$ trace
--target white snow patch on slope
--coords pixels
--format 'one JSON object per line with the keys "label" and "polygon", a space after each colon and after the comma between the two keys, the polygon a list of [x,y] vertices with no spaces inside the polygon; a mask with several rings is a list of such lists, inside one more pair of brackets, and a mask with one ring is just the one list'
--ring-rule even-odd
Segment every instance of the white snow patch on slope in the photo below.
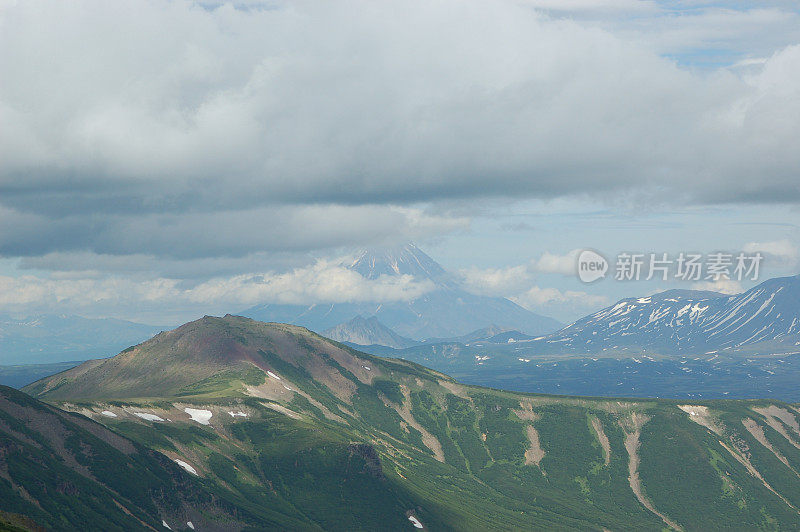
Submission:
{"label": "white snow patch on slope", "polygon": [[187,525],[190,529],[195,530],[195,528],[192,522],[188,520]]}
{"label": "white snow patch on slope", "polygon": [[228,412],[231,417],[248,417],[248,414],[240,411],[236,412],[230,411],[232,412]]}
{"label": "white snow patch on slope", "polygon": [[110,411],[106,410],[104,411],[102,411],[101,414],[107,417],[116,418],[117,416],[116,414]]}
{"label": "white snow patch on slope", "polygon": [[424,528],[421,522],[414,516],[409,516],[408,518],[411,522],[415,528],[421,529]]}
{"label": "white snow patch on slope", "polygon": [[150,421],[162,422],[165,420],[154,414],[137,412],[134,412],[134,415],[143,419]]}
{"label": "white snow patch on slope", "polygon": [[267,372],[269,376],[278,380],[281,380],[281,378],[274,373],[270,371],[267,371]]}
{"label": "white snow patch on slope", "polygon": [[196,476],[198,476],[197,472],[191,465],[184,461],[179,459],[175,459],[174,461],[180,466],[188,472]]}
{"label": "white snow patch on slope", "polygon": [[167,521],[162,520],[162,526],[168,529],[168,530],[172,530],[170,526],[165,522]]}
{"label": "white snow patch on slope", "polygon": [[209,425],[209,422],[212,416],[212,412],[208,410],[188,408],[183,409],[191,418],[194,421],[199,423],[203,425]]}

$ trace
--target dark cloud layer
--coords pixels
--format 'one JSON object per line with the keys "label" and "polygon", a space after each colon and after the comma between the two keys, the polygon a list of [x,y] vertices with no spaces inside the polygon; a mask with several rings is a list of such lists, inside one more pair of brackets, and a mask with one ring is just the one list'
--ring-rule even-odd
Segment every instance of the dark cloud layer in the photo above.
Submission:
{"label": "dark cloud layer", "polygon": [[680,67],[631,34],[546,16],[520,1],[438,0],[406,3],[341,1],[280,3],[265,9],[206,8],[185,1],[124,4],[85,0],[68,3],[31,1],[5,6],[0,14],[0,123],[0,255],[35,257],[51,253],[142,254],[174,259],[244,256],[261,251],[300,251],[441,233],[464,227],[467,221],[437,207],[455,199],[477,202],[490,198],[606,197],[639,192],[665,202],[799,202],[800,46],[782,48],[754,70],[694,71]]}

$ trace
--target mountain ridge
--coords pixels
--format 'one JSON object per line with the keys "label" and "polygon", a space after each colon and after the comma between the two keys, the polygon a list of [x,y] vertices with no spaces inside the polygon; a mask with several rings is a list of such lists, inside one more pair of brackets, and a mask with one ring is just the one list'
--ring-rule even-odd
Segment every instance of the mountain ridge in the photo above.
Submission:
{"label": "mountain ridge", "polygon": [[[264,323],[229,315],[221,318],[207,317],[162,334],[111,359],[90,363],[28,386],[25,391],[65,408],[75,410],[192,468],[210,489],[234,495],[239,504],[286,508],[286,516],[327,529],[411,528],[412,517],[429,529],[484,530],[554,529],[583,530],[620,529],[659,530],[666,526],[677,529],[764,528],[775,522],[786,528],[800,527],[800,468],[800,409],[778,401],[701,401],[689,403],[649,399],[614,399],[524,394],[460,384],[448,376],[410,362],[376,357],[346,347],[294,325]],[[166,367],[174,371],[167,383],[159,380]]]}
{"label": "mountain ridge", "polygon": [[668,291],[644,297],[627,298],[578,320],[558,331],[535,340],[531,347],[540,348],[547,352],[564,351],[596,352],[602,349],[617,349],[621,348],[651,350],[662,353],[703,353],[740,348],[764,342],[777,342],[793,344],[800,340],[800,275],[769,279],[740,294],[724,295],[712,292]]}

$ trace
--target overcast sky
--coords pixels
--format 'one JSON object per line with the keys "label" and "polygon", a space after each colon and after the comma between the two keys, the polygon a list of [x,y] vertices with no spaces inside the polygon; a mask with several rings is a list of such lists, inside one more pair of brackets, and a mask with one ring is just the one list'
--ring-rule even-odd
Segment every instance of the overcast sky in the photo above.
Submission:
{"label": "overcast sky", "polygon": [[[591,247],[610,257],[621,251],[662,252],[763,250],[766,275],[797,274],[800,210],[800,1],[731,2],[620,0],[458,0],[244,2],[237,4],[179,1],[0,1],[0,313],[69,312],[90,316],[112,316],[169,325],[209,313],[234,312],[264,300],[300,302],[412,298],[428,288],[412,279],[365,282],[340,267],[340,259],[363,247],[415,241],[477,292],[510,297],[532,309],[568,320],[622,297],[674,286],[606,281],[582,286],[568,270],[576,250]],[[728,283],[715,288],[734,292],[751,285]]]}

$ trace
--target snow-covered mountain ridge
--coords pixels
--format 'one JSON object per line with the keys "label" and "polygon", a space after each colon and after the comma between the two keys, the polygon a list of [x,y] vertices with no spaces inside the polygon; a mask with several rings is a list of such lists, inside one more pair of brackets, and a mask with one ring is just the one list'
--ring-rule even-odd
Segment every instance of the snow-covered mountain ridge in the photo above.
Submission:
{"label": "snow-covered mountain ridge", "polygon": [[646,297],[624,299],[613,305],[580,319],[556,333],[534,340],[534,344],[546,344],[549,352],[558,344],[563,351],[587,353],[633,347],[664,352],[700,351],[705,352],[738,348],[765,342],[792,344],[800,341],[800,275],[769,280],[741,294],[728,296],[712,292],[690,291],[669,291]]}

